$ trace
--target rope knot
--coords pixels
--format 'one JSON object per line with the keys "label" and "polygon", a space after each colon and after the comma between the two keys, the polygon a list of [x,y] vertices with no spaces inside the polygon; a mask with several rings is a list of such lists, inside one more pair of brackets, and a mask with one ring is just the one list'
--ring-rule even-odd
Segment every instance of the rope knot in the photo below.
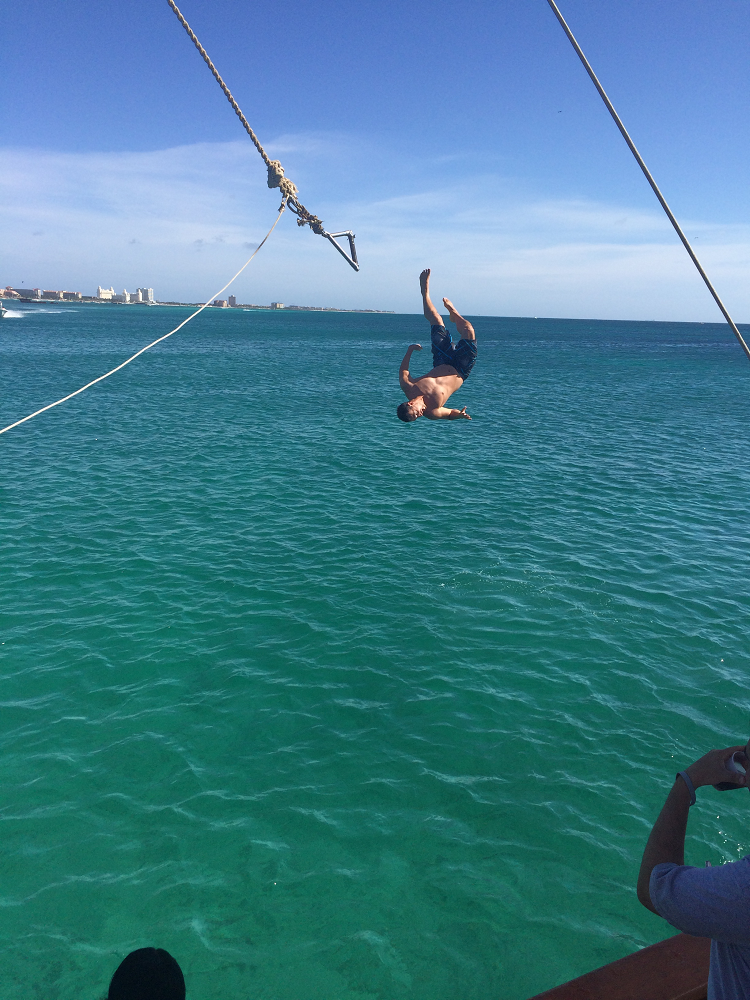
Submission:
{"label": "rope knot", "polygon": [[300,215],[297,220],[297,224],[300,228],[308,224],[313,232],[319,235],[325,235],[325,230],[322,221],[316,216],[311,215],[309,213]]}
{"label": "rope knot", "polygon": [[267,186],[272,189],[279,188],[285,197],[294,198],[299,191],[292,181],[284,176],[284,169],[279,160],[272,160],[268,165],[268,175]]}

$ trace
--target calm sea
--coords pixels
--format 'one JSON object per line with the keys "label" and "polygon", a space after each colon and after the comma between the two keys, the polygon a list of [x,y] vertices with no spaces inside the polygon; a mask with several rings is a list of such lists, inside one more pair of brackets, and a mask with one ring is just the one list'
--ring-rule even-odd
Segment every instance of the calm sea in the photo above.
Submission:
{"label": "calm sea", "polygon": [[[520,1000],[674,932],[638,905],[633,888],[645,838],[674,772],[711,747],[745,741],[750,731],[748,668],[750,449],[750,368],[725,326],[478,318],[479,363],[454,402],[468,406],[473,422],[400,424],[397,368],[406,344],[427,335],[421,316],[264,313],[213,310],[102,385],[0,438],[2,532],[0,646],[3,859],[0,898],[3,1000],[97,1000],[126,952],[150,944],[168,948],[184,968],[191,1000]],[[1,323],[0,426],[73,390],[176,324],[182,310],[77,306],[27,310]],[[688,861],[718,863],[750,852],[750,797],[708,790],[690,814]]]}

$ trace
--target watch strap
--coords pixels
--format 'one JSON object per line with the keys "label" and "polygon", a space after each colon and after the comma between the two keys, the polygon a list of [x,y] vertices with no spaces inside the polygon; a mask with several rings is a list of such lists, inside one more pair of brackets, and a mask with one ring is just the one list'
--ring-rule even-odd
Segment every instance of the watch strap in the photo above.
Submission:
{"label": "watch strap", "polygon": [[696,801],[696,797],[695,788],[691,779],[686,771],[681,771],[676,774],[676,778],[682,778],[687,788],[690,795],[690,806],[694,805]]}

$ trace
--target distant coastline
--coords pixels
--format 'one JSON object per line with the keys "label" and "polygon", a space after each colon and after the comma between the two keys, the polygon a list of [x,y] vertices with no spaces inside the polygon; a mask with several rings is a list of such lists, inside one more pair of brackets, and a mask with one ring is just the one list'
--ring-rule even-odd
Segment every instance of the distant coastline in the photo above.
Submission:
{"label": "distant coastline", "polygon": [[[131,302],[127,303],[110,300],[103,300],[96,297],[83,296],[76,299],[58,299],[21,297],[4,295],[0,290],[0,299],[7,304],[25,304],[47,306],[51,305],[62,306],[99,305],[113,307],[131,306],[199,308],[205,302],[158,301],[146,302]],[[384,314],[396,315],[394,310],[363,309],[344,309],[331,306],[327,307],[271,304],[267,305],[250,304],[222,305],[213,303],[207,308],[216,309],[251,311],[303,311],[353,313]]]}
{"label": "distant coastline", "polygon": [[[238,303],[234,305],[223,306],[212,303],[211,308],[239,309],[246,311],[306,311],[352,313],[364,313],[387,314],[395,315],[395,310],[361,309],[346,309],[330,306],[326,307],[318,306],[284,305],[273,303],[269,305],[248,304]],[[176,306],[199,307],[205,303],[200,302],[190,303],[171,301],[155,303],[164,306]]]}

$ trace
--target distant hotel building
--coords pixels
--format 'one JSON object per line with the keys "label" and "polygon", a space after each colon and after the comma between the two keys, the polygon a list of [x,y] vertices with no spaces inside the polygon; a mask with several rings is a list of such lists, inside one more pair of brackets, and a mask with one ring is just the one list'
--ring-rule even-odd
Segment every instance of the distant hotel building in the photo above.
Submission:
{"label": "distant hotel building", "polygon": [[35,300],[56,300],[75,301],[83,299],[82,293],[78,292],[70,292],[63,290],[44,290],[37,288],[29,289],[17,288],[12,290],[9,285],[1,294],[7,297],[14,297]]}
{"label": "distant hotel building", "polygon": [[114,287],[108,289],[98,285],[96,298],[101,301],[110,301],[122,303],[155,303],[154,293],[152,288],[138,288],[135,292],[129,293],[125,288],[121,294],[115,293]]}
{"label": "distant hotel building", "polygon": [[60,291],[44,290],[42,294],[43,299],[61,300],[65,300],[69,301],[74,300],[81,300],[83,295],[79,292],[70,292],[62,290]]}
{"label": "distant hotel building", "polygon": [[271,304],[271,308],[274,309],[284,309],[285,307],[283,303],[277,302],[272,302]]}

